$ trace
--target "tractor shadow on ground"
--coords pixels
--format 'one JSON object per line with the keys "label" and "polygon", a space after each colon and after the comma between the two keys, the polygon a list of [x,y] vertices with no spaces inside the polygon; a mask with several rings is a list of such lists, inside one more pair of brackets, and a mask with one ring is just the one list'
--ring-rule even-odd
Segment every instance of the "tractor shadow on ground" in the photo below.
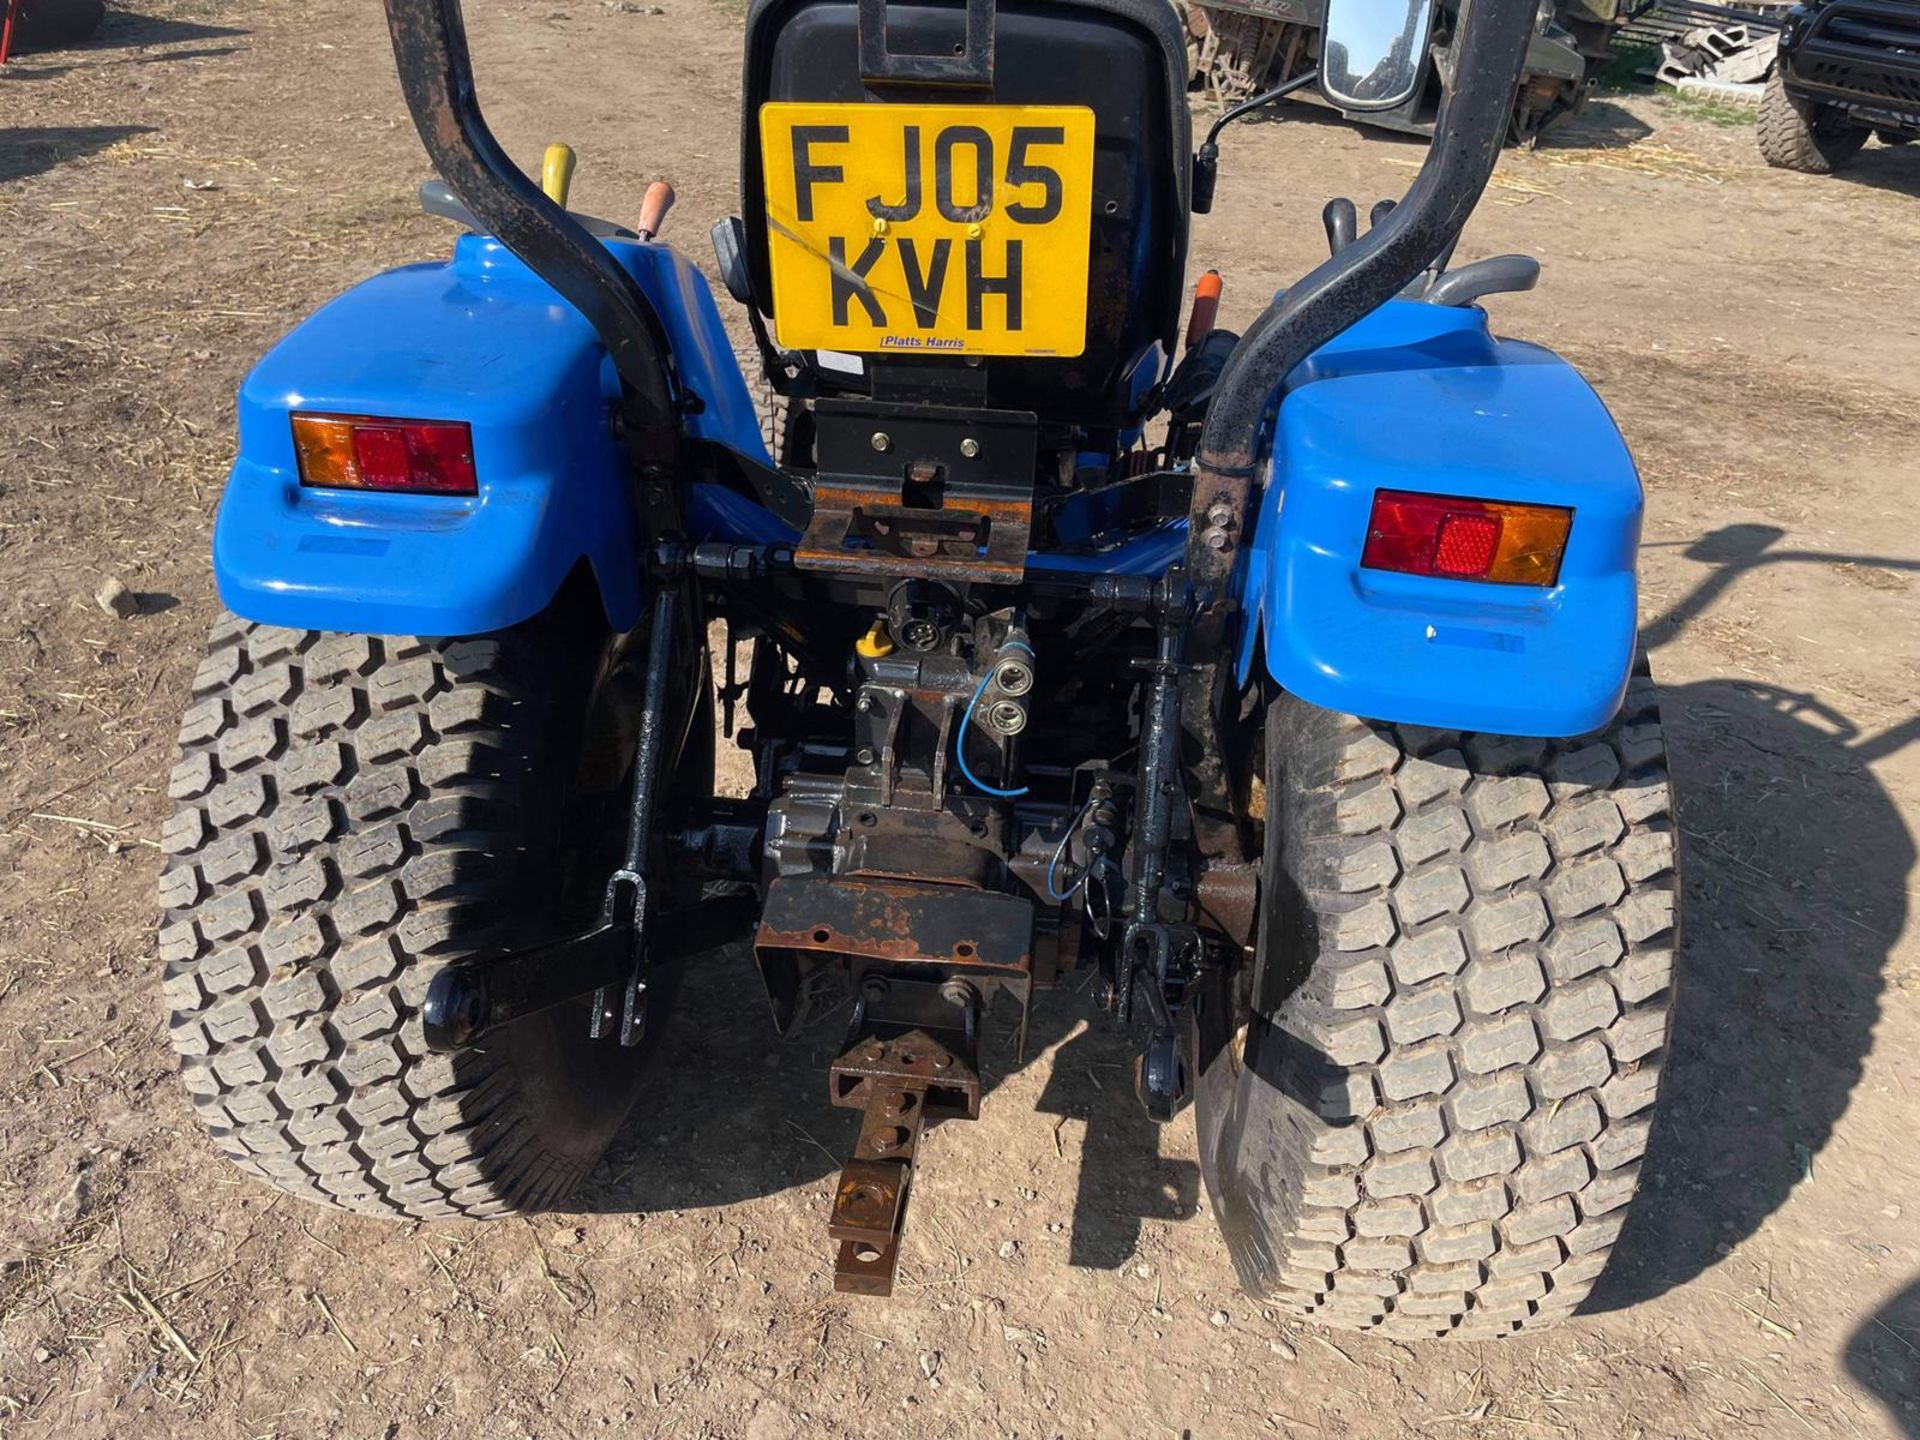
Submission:
{"label": "tractor shadow on ground", "polygon": [[144,14],[109,6],[105,20],[97,34],[78,49],[90,52],[112,49],[142,47],[241,37],[251,34],[248,29]]}
{"label": "tractor shadow on ground", "polygon": [[[1289,99],[1252,113],[1235,122],[1235,126],[1266,126],[1280,124],[1298,124],[1310,127],[1351,131],[1388,146],[1402,147],[1412,152],[1424,152],[1430,142],[1427,136],[1352,120],[1328,105],[1305,99]],[[1203,113],[1196,111],[1193,118],[1196,134],[1203,134],[1218,116],[1220,110],[1213,108]]]}
{"label": "tractor shadow on ground", "polygon": [[1843,1363],[1854,1380],[1883,1404],[1896,1431],[1912,1440],[1920,1440],[1920,1278],[1915,1279],[1866,1319],[1847,1341]]}
{"label": "tractor shadow on ground", "polygon": [[1537,148],[1540,152],[1608,150],[1628,148],[1654,134],[1654,128],[1621,105],[1594,97],[1578,112],[1555,121],[1542,134]]}
{"label": "tractor shadow on ground", "polygon": [[[568,1204],[594,1212],[654,1212],[733,1203],[816,1183],[836,1173],[853,1148],[860,1113],[828,1104],[827,1068],[842,1047],[851,1007],[844,1002],[805,1022],[783,1040],[775,1034],[758,975],[743,947],[688,971],[650,1067],[648,1089],[602,1165]],[[1017,1124],[1080,1142],[1079,1195],[1071,1217],[1070,1264],[1116,1269],[1134,1255],[1143,1222],[1192,1217],[1198,1204],[1199,1172],[1193,1161],[1159,1155],[1160,1128],[1148,1119],[1131,1091],[1132,1049],[1125,1032],[1091,1003],[1085,976],[1068,976],[1059,988],[1036,995],[1024,1064],[1018,1055],[1018,1011],[1008,1002],[995,1007],[982,1029],[983,1115],[1017,1102],[994,1095],[1004,1078],[1037,1063],[1052,1066],[1035,1115],[1007,1117]],[[925,1165],[942,1165],[940,1131],[969,1123],[945,1120],[934,1127]],[[1067,1123],[1084,1120],[1084,1141]]]}
{"label": "tractor shadow on ground", "polygon": [[[99,70],[116,66],[148,66],[237,54],[242,47],[227,45],[169,51],[93,61],[84,64],[32,63],[36,57],[30,53],[26,57],[13,60],[0,73],[0,81],[19,83],[27,81],[56,79],[80,69]],[[46,54],[83,54],[88,47]]]}
{"label": "tractor shadow on ground", "polygon": [[8,127],[0,130],[0,184],[24,179],[101,150],[136,135],[153,133],[154,127],[142,125],[104,125],[92,126]]}
{"label": "tractor shadow on ground", "polygon": [[[1778,1210],[1815,1168],[1860,1078],[1887,987],[1882,974],[1907,915],[1916,844],[1896,804],[1868,767],[1920,739],[1920,715],[1871,732],[1814,696],[1730,676],[1662,689],[1661,701],[1678,807],[1683,920],[1673,1036],[1642,1189],[1607,1272],[1584,1308],[1589,1313],[1623,1309],[1698,1277]],[[1775,564],[1853,565],[1885,572],[1920,571],[1920,561],[1773,549],[1782,532],[1763,526],[1730,526],[1692,544],[1688,557],[1715,565],[1713,573],[1643,633],[1651,651],[1708,608],[1740,577]]]}
{"label": "tractor shadow on ground", "polygon": [[22,50],[0,73],[0,80],[11,82],[54,79],[78,69],[98,69],[108,66],[169,64],[180,61],[229,55],[243,47],[235,45],[205,45],[192,49],[177,49],[107,58],[107,52],[246,37],[252,32],[243,28],[144,15],[109,7],[99,32],[87,40],[72,46]]}

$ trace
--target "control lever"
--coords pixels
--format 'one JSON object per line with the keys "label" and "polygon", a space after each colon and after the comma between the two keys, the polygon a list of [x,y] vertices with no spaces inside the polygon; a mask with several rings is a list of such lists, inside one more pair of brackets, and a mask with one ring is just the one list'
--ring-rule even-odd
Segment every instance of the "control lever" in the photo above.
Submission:
{"label": "control lever", "polygon": [[1345,197],[1336,197],[1329,200],[1323,209],[1322,219],[1328,239],[1330,254],[1337,255],[1356,239],[1358,226],[1357,209],[1352,201]]}
{"label": "control lever", "polygon": [[577,158],[571,147],[562,142],[548,145],[543,155],[541,185],[546,196],[562,207],[566,206]]}
{"label": "control lever", "polygon": [[659,232],[676,198],[672,185],[664,181],[655,181],[649,185],[644,197],[637,229],[638,237],[643,241],[651,241]]}
{"label": "control lever", "polygon": [[1184,343],[1184,350],[1190,352],[1215,328],[1223,286],[1223,280],[1218,270],[1209,269],[1199,279],[1195,286],[1194,299]]}
{"label": "control lever", "polygon": [[427,214],[452,221],[471,231],[482,232],[485,228],[474,214],[443,180],[436,178],[420,183],[417,193],[422,210]]}
{"label": "control lever", "polygon": [[1529,291],[1537,284],[1541,268],[1538,260],[1526,255],[1510,254],[1480,259],[1438,276],[1426,289],[1422,297],[1428,304],[1465,306],[1491,294]]}

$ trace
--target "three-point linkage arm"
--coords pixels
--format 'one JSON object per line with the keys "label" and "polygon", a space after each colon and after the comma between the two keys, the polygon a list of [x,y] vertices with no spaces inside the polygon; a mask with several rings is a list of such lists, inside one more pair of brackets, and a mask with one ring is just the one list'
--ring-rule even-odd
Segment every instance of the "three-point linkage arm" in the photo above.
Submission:
{"label": "three-point linkage arm", "polygon": [[[1288,374],[1314,351],[1401,292],[1439,257],[1449,251],[1486,186],[1507,131],[1518,74],[1536,18],[1535,0],[1466,0],[1455,38],[1456,66],[1423,167],[1404,199],[1384,213],[1377,207],[1370,232],[1356,239],[1357,218],[1350,205],[1331,206],[1326,216],[1333,255],[1283,295],[1244,333],[1219,376],[1195,459],[1185,560],[1180,575],[1191,605],[1180,686],[1180,726],[1189,760],[1182,768],[1195,814],[1231,814],[1234,778],[1217,738],[1231,727],[1225,708],[1238,691],[1222,677],[1230,652],[1234,606],[1230,581],[1246,541],[1255,468],[1276,391]],[[1246,868],[1246,855],[1229,827],[1216,826],[1202,850],[1223,876]],[[1163,731],[1159,765],[1170,768],[1174,756],[1170,736]]]}

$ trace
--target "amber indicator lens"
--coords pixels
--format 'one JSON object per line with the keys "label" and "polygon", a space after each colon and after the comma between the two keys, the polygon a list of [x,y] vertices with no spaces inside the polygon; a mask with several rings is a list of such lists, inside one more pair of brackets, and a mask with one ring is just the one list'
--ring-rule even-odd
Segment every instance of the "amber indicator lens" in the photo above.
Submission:
{"label": "amber indicator lens", "polygon": [[302,484],[310,487],[362,489],[387,492],[466,496],[478,494],[470,428],[466,422],[430,421],[297,413],[292,416],[293,436]]}

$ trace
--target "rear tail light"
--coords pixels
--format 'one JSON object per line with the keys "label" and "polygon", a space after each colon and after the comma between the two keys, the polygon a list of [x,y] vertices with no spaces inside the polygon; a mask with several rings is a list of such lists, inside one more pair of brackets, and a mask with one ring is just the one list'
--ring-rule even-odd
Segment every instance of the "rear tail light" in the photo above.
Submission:
{"label": "rear tail light", "polygon": [[1569,508],[1384,490],[1376,492],[1361,562],[1364,567],[1415,574],[1547,587],[1555,585],[1574,513]]}
{"label": "rear tail light", "polygon": [[291,422],[302,484],[312,487],[347,488],[390,492],[472,496],[478,492],[470,429],[466,422],[428,421],[295,413]]}

